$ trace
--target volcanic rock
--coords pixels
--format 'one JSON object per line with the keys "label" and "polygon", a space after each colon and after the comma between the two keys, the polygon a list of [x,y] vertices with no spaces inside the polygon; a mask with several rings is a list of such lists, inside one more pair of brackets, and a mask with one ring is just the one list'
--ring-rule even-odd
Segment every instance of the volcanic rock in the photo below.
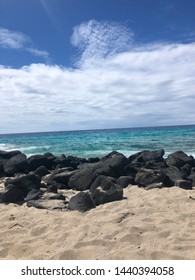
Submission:
{"label": "volcanic rock", "polygon": [[177,166],[175,167],[180,168],[186,164],[190,164],[192,166],[194,165],[194,161],[193,157],[189,156],[182,151],[177,151],[173,153],[168,155],[167,159],[166,160],[167,165],[170,166]]}
{"label": "volcanic rock", "polygon": [[83,192],[79,192],[79,193],[72,197],[71,198],[68,205],[68,209],[71,210],[76,210],[82,212],[88,211],[89,210],[95,207],[95,205],[89,193]]}
{"label": "volcanic rock", "polygon": [[0,191],[0,203],[15,203],[22,202],[24,200],[24,196],[22,192],[14,185],[12,184],[8,184],[4,189]]}
{"label": "volcanic rock", "polygon": [[7,185],[12,184],[16,186],[24,195],[25,197],[28,193],[28,192],[34,189],[35,189],[39,190],[41,182],[41,181],[40,177],[34,174],[26,174],[28,175],[24,175],[10,179],[4,182],[5,186],[9,186]]}
{"label": "volcanic rock", "polygon": [[163,171],[157,170],[141,168],[136,175],[135,179],[135,183],[139,186],[142,187],[146,187],[148,185],[155,183],[161,183],[161,182],[167,185],[167,181],[168,179],[167,175],[162,172]]}
{"label": "volcanic rock", "polygon": [[15,173],[27,173],[28,169],[28,164],[26,160],[26,155],[21,153],[19,153],[15,155],[14,156],[7,160],[3,166],[4,171],[7,176],[14,176]]}
{"label": "volcanic rock", "polygon": [[177,186],[184,189],[188,189],[188,190],[192,189],[192,182],[188,180],[176,180],[175,185],[176,186]]}

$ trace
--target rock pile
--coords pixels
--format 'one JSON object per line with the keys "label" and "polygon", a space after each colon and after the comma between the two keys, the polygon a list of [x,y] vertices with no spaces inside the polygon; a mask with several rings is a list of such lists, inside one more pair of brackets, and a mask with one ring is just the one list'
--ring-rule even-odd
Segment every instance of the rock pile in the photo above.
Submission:
{"label": "rock pile", "polygon": [[28,157],[19,151],[14,151],[8,152],[4,151],[0,151],[0,176],[4,184],[4,188],[0,190],[0,203],[27,203],[28,207],[33,206],[38,208],[53,209],[86,211],[101,204],[122,199],[123,197],[123,189],[129,185],[137,185],[146,189],[168,187],[176,186],[185,189],[191,189],[195,184],[195,159],[181,151],[174,152],[164,159],[164,149],[152,151],[147,150],[132,155],[128,158],[122,154],[114,151],[102,158],[90,158],[88,159],[65,155],[55,156],[51,153],[47,153],[42,155],[35,155]]}

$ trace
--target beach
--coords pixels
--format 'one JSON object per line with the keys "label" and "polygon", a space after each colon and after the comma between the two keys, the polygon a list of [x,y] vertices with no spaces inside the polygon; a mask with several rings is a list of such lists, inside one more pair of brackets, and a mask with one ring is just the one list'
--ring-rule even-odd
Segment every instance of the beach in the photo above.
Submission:
{"label": "beach", "polygon": [[[175,259],[188,260],[195,259],[195,188],[188,190],[176,187],[147,190],[130,185],[124,189],[123,199],[119,201],[115,201],[101,205],[84,213],[76,211],[63,211],[39,209],[32,207],[27,207],[26,202],[22,205],[12,204],[0,204],[0,260],[23,260],[27,259],[42,260],[123,260],[133,259],[138,260]],[[60,192],[67,192],[64,189]]]}

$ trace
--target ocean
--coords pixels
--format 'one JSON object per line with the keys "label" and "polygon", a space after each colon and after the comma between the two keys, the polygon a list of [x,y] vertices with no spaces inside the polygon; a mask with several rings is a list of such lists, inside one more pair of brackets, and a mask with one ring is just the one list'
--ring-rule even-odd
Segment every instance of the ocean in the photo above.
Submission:
{"label": "ocean", "polygon": [[185,152],[186,154],[195,156],[195,125],[189,125],[187,126],[178,126],[156,127],[112,129],[94,130],[71,131],[32,133],[8,134],[0,134],[0,150],[10,151],[11,150],[20,150],[28,156],[36,154],[43,154],[47,152],[50,152],[57,156],[61,154],[70,155],[87,158],[92,157],[102,157],[113,151],[117,151],[122,153],[126,156],[129,156],[137,152],[145,150],[153,150],[163,148],[165,149],[165,156],[173,152],[181,150]]}

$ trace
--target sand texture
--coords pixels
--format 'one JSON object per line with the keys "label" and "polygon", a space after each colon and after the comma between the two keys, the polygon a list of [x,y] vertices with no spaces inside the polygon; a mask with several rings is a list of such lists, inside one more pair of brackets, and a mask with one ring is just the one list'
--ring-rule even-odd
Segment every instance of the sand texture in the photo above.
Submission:
{"label": "sand texture", "polygon": [[69,259],[105,259],[109,260],[114,259],[195,259],[195,189],[191,190],[185,190],[177,187],[158,189],[145,190],[134,186],[128,186],[124,191],[124,200],[117,201],[101,205],[90,211],[83,213],[75,211],[69,212],[41,210],[43,209],[28,208],[25,204],[21,206],[14,204],[4,205],[0,204],[0,259]]}

